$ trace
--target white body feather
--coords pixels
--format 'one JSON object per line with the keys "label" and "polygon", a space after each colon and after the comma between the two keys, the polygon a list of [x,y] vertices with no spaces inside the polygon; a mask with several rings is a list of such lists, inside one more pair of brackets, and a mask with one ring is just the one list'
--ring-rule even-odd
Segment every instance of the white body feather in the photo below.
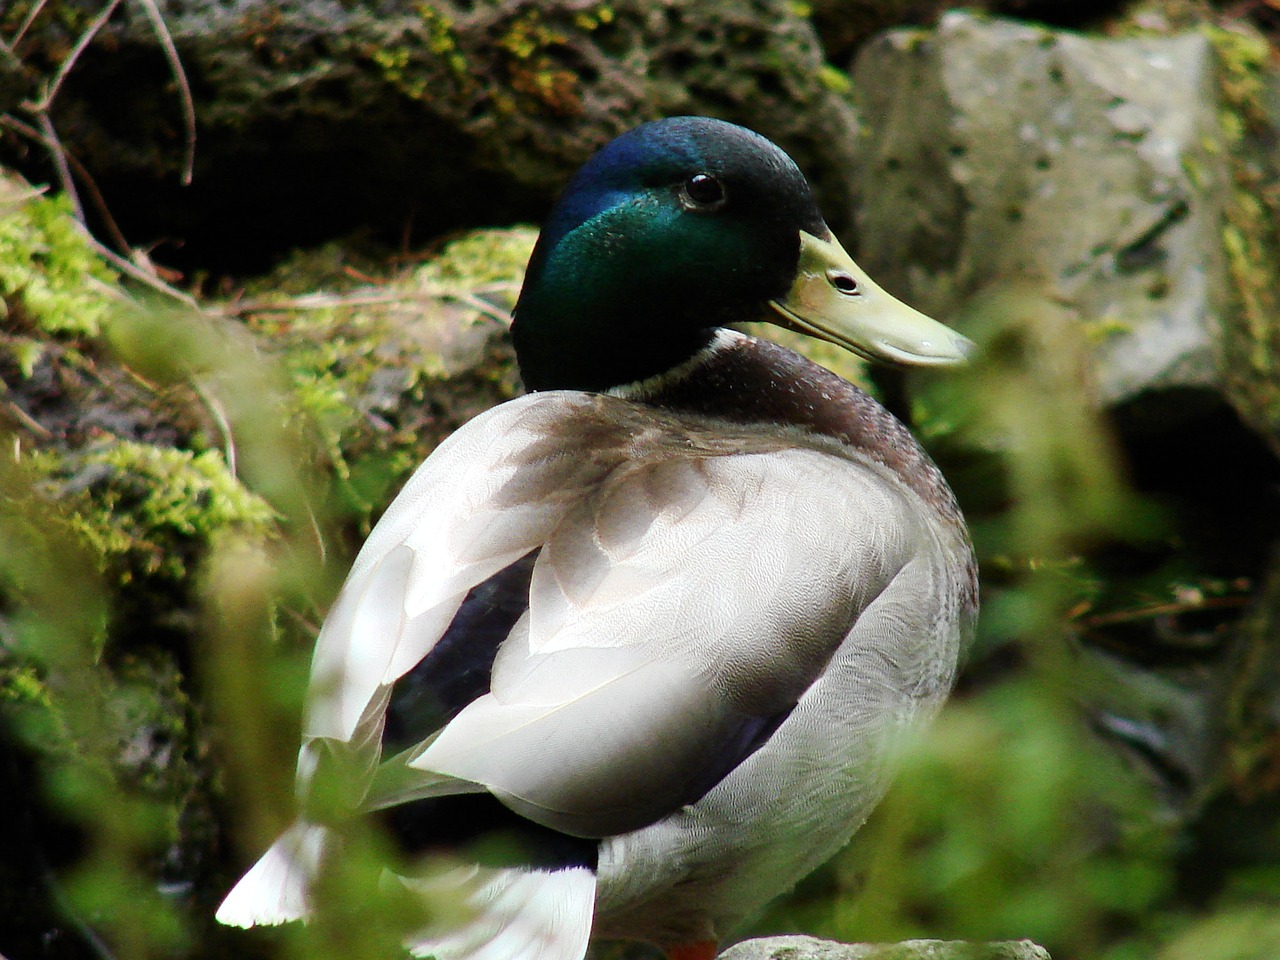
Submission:
{"label": "white body feather", "polygon": [[[551,392],[526,396],[482,415],[451,437],[420,467],[365,543],[317,643],[300,774],[304,786],[318,764],[344,757],[368,809],[414,797],[485,788],[530,820],[578,835],[605,836],[597,881],[585,870],[495,873],[472,927],[419,942],[414,950],[497,960],[579,960],[590,933],[650,937],[666,943],[716,939],[833,853],[861,823],[886,786],[889,753],[905,729],[938,706],[950,686],[963,630],[956,572],[968,548],[962,533],[936,523],[917,495],[888,469],[834,442],[780,430],[771,435],[659,412],[613,397]],[[539,547],[528,609],[497,654],[490,689],[426,742],[378,770],[382,721],[392,684],[430,652],[471,588]],[[240,926],[294,919],[305,910],[305,876],[318,858],[314,828],[295,828],[235,887],[217,917]],[[691,806],[680,800],[743,715],[768,715],[795,707],[773,736]]]}

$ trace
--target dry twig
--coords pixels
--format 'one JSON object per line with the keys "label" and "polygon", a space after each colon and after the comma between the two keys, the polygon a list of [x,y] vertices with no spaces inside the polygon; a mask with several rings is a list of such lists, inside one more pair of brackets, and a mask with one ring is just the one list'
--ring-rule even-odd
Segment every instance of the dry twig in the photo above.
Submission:
{"label": "dry twig", "polygon": [[86,222],[84,212],[67,159],[67,153],[63,147],[47,111],[41,111],[36,116],[42,137],[51,147],[50,151],[61,186],[71,202],[76,220],[83,226]]}
{"label": "dry twig", "polygon": [[[86,224],[85,212],[76,186],[77,180],[85,186],[112,242],[124,255],[111,250],[90,235],[89,240],[95,250],[122,273],[192,307],[197,307],[195,300],[164,281],[155,270],[139,264],[134,257],[135,252],[122,234],[92,176],[64,147],[52,122],[51,107],[64,82],[80,56],[110,19],[123,0],[108,0],[84,31],[51,78],[45,82],[40,99],[22,104],[36,122],[37,129],[7,114],[0,115],[0,124],[42,144],[53,161],[60,186],[70,199],[76,218],[82,226]],[[186,132],[182,182],[189,185],[193,175],[196,128],[194,103],[189,83],[180,61],[176,46],[155,0],[138,0],[152,25],[172,71],[179,91]],[[46,0],[37,0],[14,35],[1,51],[18,60],[14,49],[46,4]]]}
{"label": "dry twig", "polygon": [[1155,603],[1134,608],[1079,616],[1078,623],[1087,628],[1097,628],[1203,611],[1214,609],[1237,609],[1247,607],[1253,599],[1249,596],[1224,596],[1201,598],[1196,600]]}
{"label": "dry twig", "polygon": [[34,115],[43,114],[47,115],[50,107],[66,77],[80,56],[115,12],[122,0],[110,0],[87,27],[72,49],[64,59],[51,79],[45,84],[44,93],[39,101],[24,106]]}
{"label": "dry twig", "polygon": [[155,0],[138,0],[146,12],[165,54],[179,91],[185,127],[185,152],[181,178],[184,185],[190,185],[193,175],[196,137],[197,133],[194,103],[187,77],[181,63],[176,46]]}
{"label": "dry twig", "polygon": [[0,126],[8,127],[17,133],[42,145],[52,154],[60,151],[75,178],[85,189],[96,213],[101,218],[103,228],[119,251],[127,255],[130,251],[129,245],[109,211],[104,198],[93,177],[75,155],[65,148],[56,140],[50,141],[40,131],[9,114],[0,114]]}
{"label": "dry twig", "polygon": [[232,427],[223,405],[214,392],[208,389],[198,376],[193,376],[190,381],[199,398],[214,420],[222,437],[224,457],[229,471],[233,477],[237,477],[237,451]]}
{"label": "dry twig", "polygon": [[453,301],[464,305],[492,319],[505,323],[510,319],[509,314],[476,295],[487,291],[504,292],[516,289],[517,284],[503,283],[471,291],[430,287],[421,290],[381,293],[361,293],[346,295],[318,293],[293,298],[250,301],[238,303],[221,311],[226,315],[241,316],[257,313],[276,313],[299,312],[347,307],[375,306],[432,301]]}
{"label": "dry twig", "polygon": [[16,48],[32,25],[46,4],[47,0],[37,0],[29,10],[25,18],[9,41],[11,47]]}
{"label": "dry twig", "polygon": [[178,300],[193,309],[200,310],[200,306],[194,298],[169,284],[155,275],[140,267],[130,259],[119,255],[89,235],[88,240],[96,252],[122,273],[165,295]]}
{"label": "dry twig", "polygon": [[2,54],[20,68],[22,67],[22,62],[8,42],[0,38],[0,54]]}

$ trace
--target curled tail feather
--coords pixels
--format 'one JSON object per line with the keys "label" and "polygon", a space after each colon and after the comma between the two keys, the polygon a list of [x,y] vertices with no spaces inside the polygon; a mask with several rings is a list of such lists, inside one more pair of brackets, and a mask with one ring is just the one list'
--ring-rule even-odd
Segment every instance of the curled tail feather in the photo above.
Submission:
{"label": "curled tail feather", "polygon": [[[585,866],[554,870],[467,870],[423,880],[399,878],[410,890],[420,886],[425,899],[433,899],[452,886],[464,899],[465,916],[451,929],[429,928],[405,942],[414,956],[450,960],[583,960],[592,926],[596,881],[595,872]],[[240,928],[307,920],[312,909],[308,889],[318,872],[322,856],[332,839],[325,828],[302,821],[291,826],[230,891],[216,913],[218,922]]]}
{"label": "curled tail feather", "polygon": [[320,826],[300,821],[289,828],[241,879],[222,902],[216,914],[217,921],[230,926],[249,927],[257,925],[271,925],[306,919],[310,911],[308,887],[317,872],[326,841],[326,830]]}
{"label": "curled tail feather", "polygon": [[596,879],[595,872],[583,866],[564,869],[534,871],[510,869],[482,872],[465,904],[472,913],[463,924],[449,931],[429,930],[407,944],[415,957],[433,957],[437,960],[581,960],[585,956],[592,924]]}

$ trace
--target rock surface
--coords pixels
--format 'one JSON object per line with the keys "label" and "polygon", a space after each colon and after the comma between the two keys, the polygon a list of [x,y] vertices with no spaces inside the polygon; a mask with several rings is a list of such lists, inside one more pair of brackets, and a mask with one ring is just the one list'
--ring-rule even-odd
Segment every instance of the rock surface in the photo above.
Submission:
{"label": "rock surface", "polygon": [[[945,16],[935,31],[894,31],[865,46],[852,71],[868,131],[860,167],[859,259],[885,286],[936,316],[957,321],[986,348],[972,372],[971,395],[1021,383],[1008,407],[1014,418],[1003,426],[986,406],[983,443],[1025,456],[1043,439],[1067,462],[1079,455],[1072,425],[1087,422],[1097,431],[1096,462],[1127,457],[1136,487],[1176,518],[1176,538],[1151,533],[1139,568],[1178,571],[1151,615],[1085,602],[1075,627],[1081,646],[1071,677],[1095,727],[1150,771],[1175,819],[1189,821],[1238,769],[1259,770],[1252,747],[1277,729],[1257,703],[1275,699],[1276,652],[1239,623],[1240,588],[1264,581],[1277,536],[1274,451],[1280,448],[1277,264],[1277,86],[1261,37],[1206,29],[1115,39],[957,13]],[[1074,502],[1073,518],[1056,526],[1115,546],[1137,503],[1085,535],[1088,514],[1109,497],[1099,476],[1060,468],[1060,489],[1014,490],[1014,498],[1042,504]],[[948,408],[933,392],[951,382],[929,377],[912,391],[917,408]],[[1120,597],[1129,588],[1122,573],[1107,584]],[[1116,418],[1100,422],[1090,407],[1115,409]],[[1029,458],[1052,462],[1057,455],[1043,449]]]}
{"label": "rock surface", "polygon": [[1092,348],[1099,400],[1116,404],[1151,389],[1217,386],[1222,382],[1222,331],[1230,286],[1220,226],[1231,185],[1223,152],[1213,48],[1204,34],[1116,39],[1090,37],[1020,23],[955,13],[944,16],[935,32],[892,32],[864,48],[854,67],[855,89],[868,124],[859,171],[859,248],[866,269],[921,308],[945,318],[985,289],[1019,281],[1029,302],[1041,300],[1069,313]]}
{"label": "rock surface", "polygon": [[[434,237],[460,227],[537,220],[567,177],[602,143],[644,120],[685,113],[708,114],[743,123],[784,144],[824,189],[829,210],[846,217],[852,200],[844,173],[853,161],[856,124],[844,76],[826,64],[813,26],[788,0],[694,3],[683,0],[416,2],[412,0],[253,0],[231,4],[194,0],[158,3],[192,88],[198,131],[192,184],[178,182],[184,155],[180,99],[171,86],[159,36],[141,4],[126,4],[71,69],[52,111],[60,136],[97,179],[127,237],[137,245],[166,237],[183,245],[161,251],[172,259],[245,272],[292,246],[319,243],[363,226],[386,236]],[[92,6],[63,0],[47,4],[15,51],[24,69],[0,56],[0,112],[14,111],[65,56]],[[0,155],[43,180],[51,175],[23,160],[26,143],[0,139]],[[11,35],[27,8],[22,3],[0,14],[0,35]]]}

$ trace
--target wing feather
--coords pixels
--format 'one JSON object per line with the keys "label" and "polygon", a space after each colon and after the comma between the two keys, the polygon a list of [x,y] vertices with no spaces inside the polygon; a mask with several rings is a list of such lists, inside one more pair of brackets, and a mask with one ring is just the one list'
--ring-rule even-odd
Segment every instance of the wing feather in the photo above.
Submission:
{"label": "wing feather", "polygon": [[913,553],[903,499],[885,491],[878,475],[817,450],[788,448],[736,454],[684,454],[684,461],[625,462],[611,471],[563,515],[534,564],[528,616],[519,622],[495,660],[491,692],[464,709],[411,765],[483,784],[518,812],[544,825],[580,836],[605,836],[638,828],[697,798],[690,791],[705,788],[704,770],[733,768],[720,751],[746,751],[759,744],[744,732],[764,727],[795,704],[854,626],[860,611],[884,589]]}
{"label": "wing feather", "polygon": [[414,667],[440,638],[469,590],[524,555],[540,549],[529,587],[529,608],[497,652],[489,692],[464,708],[438,734],[399,759],[395,794],[433,793],[442,778],[481,784],[523,815],[552,828],[583,836],[602,836],[643,826],[687,803],[710,769],[731,769],[735,751],[753,749],[754,736],[792,708],[854,626],[861,611],[879,594],[917,549],[907,497],[874,468],[788,438],[732,437],[695,419],[643,413],[624,400],[568,394],[537,394],[490,411],[454,435],[420,468],[372,533],[318,642],[308,735],[349,741],[368,726],[389,684]]}
{"label": "wing feather", "polygon": [[[412,956],[451,960],[578,960],[585,954],[591,928],[596,881],[593,871],[581,868],[552,871],[482,870],[462,888],[468,891],[467,904],[472,916],[465,924],[438,935],[428,929],[408,943]],[[437,893],[445,884],[438,881],[428,885],[429,892]]]}
{"label": "wing feather", "polygon": [[[312,693],[304,735],[347,741],[353,737],[362,714],[381,686],[389,684],[420,662],[447,628],[468,590],[541,544],[557,521],[574,489],[590,479],[593,465],[547,456],[529,459],[559,417],[589,402],[577,395],[548,393],[522,398],[484,413],[451,436],[420,466],[366,540],[318,640],[312,668]],[[528,479],[533,474],[547,474],[540,481],[554,486],[556,497],[537,499],[540,483]]]}

